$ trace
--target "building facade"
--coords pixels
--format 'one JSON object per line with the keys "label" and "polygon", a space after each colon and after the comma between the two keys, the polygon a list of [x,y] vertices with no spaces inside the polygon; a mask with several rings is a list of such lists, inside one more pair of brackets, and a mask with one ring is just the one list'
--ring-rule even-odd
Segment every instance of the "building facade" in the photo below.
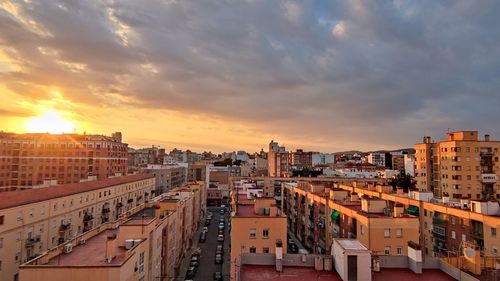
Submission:
{"label": "building facade", "polygon": [[155,190],[157,195],[167,192],[173,188],[183,186],[187,181],[187,168],[182,166],[176,165],[160,165],[158,164],[154,165],[150,164],[145,168],[141,169],[141,171],[154,175],[156,180],[155,179],[156,186]]}
{"label": "building facade", "polygon": [[498,182],[498,176],[500,172],[499,156],[500,142],[491,140],[489,135],[485,135],[484,139],[480,140],[477,131],[461,131],[455,132],[447,133],[447,140],[436,142],[432,142],[430,137],[425,137],[423,142],[415,145],[416,152],[415,159],[416,168],[415,173],[416,186],[420,190],[430,190],[440,197],[449,197],[453,199],[467,198],[476,200],[481,199],[492,200],[490,199],[500,200],[500,185]]}
{"label": "building facade", "polygon": [[60,184],[74,183],[84,179],[93,178],[104,179],[114,175],[127,175],[127,144],[121,142],[121,134],[116,133],[111,137],[99,135],[53,134],[17,134],[0,132],[0,191],[23,189],[39,186],[55,181]]}
{"label": "building facade", "polygon": [[133,175],[79,183],[61,185],[43,188],[9,192],[0,197],[0,260],[2,264],[0,271],[3,280],[17,280],[17,271],[19,266],[29,260],[35,258],[47,250],[62,244],[100,225],[117,221],[122,214],[149,200],[154,196],[155,184],[154,176],[145,174]]}

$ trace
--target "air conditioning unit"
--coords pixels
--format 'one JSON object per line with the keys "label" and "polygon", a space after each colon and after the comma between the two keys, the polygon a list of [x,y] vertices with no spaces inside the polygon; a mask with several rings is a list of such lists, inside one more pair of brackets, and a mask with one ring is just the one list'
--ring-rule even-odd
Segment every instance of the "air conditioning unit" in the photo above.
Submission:
{"label": "air conditioning unit", "polygon": [[68,254],[72,252],[72,244],[65,244],[64,247],[64,253]]}
{"label": "air conditioning unit", "polygon": [[134,240],[132,239],[129,239],[125,240],[125,249],[127,250],[131,249],[134,245]]}
{"label": "air conditioning unit", "polygon": [[81,238],[79,241],[79,245],[84,245],[86,243],[86,239],[85,238]]}

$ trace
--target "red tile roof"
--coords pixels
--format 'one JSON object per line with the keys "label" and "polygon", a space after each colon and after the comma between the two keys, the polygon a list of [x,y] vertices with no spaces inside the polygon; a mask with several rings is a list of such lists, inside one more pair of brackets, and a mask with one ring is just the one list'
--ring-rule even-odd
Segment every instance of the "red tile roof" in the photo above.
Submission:
{"label": "red tile roof", "polygon": [[99,180],[76,183],[59,185],[48,187],[23,190],[7,192],[0,192],[0,210],[43,201],[68,196],[80,193],[117,185],[128,183],[155,177],[151,174],[136,174],[134,175],[130,175]]}

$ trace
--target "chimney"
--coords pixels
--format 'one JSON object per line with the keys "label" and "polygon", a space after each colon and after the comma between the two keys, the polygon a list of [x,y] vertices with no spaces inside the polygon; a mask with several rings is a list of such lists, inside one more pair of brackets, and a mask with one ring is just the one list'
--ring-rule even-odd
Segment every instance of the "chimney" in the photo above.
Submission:
{"label": "chimney", "polygon": [[485,134],[484,136],[484,140],[488,142],[489,140],[490,142],[490,135],[489,134]]}
{"label": "chimney", "polygon": [[116,252],[117,244],[116,234],[112,235],[110,235],[107,237],[106,244],[106,256],[105,258],[107,263],[109,263],[113,260],[112,259],[116,257]]}
{"label": "chimney", "polygon": [[398,204],[398,203],[394,205],[394,213],[393,211],[394,217],[399,217],[404,214],[404,206],[402,204]]}

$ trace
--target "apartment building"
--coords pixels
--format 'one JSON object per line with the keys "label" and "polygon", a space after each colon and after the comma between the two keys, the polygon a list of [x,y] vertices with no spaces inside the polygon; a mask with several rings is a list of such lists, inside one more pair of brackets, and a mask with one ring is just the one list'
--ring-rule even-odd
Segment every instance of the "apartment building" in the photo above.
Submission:
{"label": "apartment building", "polygon": [[291,165],[290,162],[289,152],[287,152],[284,146],[279,146],[278,142],[271,141],[269,145],[268,160],[268,168],[269,176],[274,177],[284,177],[289,176],[290,168]]}
{"label": "apartment building", "polygon": [[153,146],[149,148],[142,148],[138,149],[130,148],[128,150],[128,167],[145,167],[150,164],[163,164],[165,155],[165,149],[159,147]]}
{"label": "apartment building", "polygon": [[187,168],[179,165],[166,165],[154,164],[150,164],[145,168],[141,169],[142,172],[153,174],[155,177],[155,181],[156,185],[155,189],[157,195],[164,193],[173,188],[178,187],[184,185],[187,181]]}
{"label": "apartment building", "polygon": [[484,139],[480,140],[477,131],[459,131],[447,133],[447,139],[439,142],[433,142],[430,137],[424,137],[423,143],[415,144],[416,153],[415,158],[416,167],[415,172],[416,187],[420,190],[430,190],[440,197],[449,197],[455,200],[466,198],[476,200],[482,199],[491,200],[491,199],[500,200],[500,185],[498,182],[499,169],[500,165],[498,161],[499,155],[500,142],[491,140],[489,135],[485,135]]}
{"label": "apartment building", "polygon": [[111,137],[99,135],[53,134],[44,133],[30,134],[20,134],[0,132],[0,191],[31,188],[55,181],[60,184],[64,184],[78,182],[83,179],[91,178],[104,179],[111,176],[127,174],[127,144],[121,142],[121,133],[115,133]]}
{"label": "apartment building", "polygon": [[282,249],[287,249],[287,219],[276,206],[274,197],[264,197],[252,199],[248,199],[247,194],[240,194],[237,192],[233,192],[232,209],[234,212],[231,218],[231,263],[230,268],[231,280],[237,280],[236,276],[240,262],[241,255],[247,253],[259,253],[282,254]]}
{"label": "apartment building", "polygon": [[297,149],[296,151],[290,153],[290,164],[293,168],[297,170],[301,170],[305,168],[312,168],[312,164],[313,152],[306,152],[301,149]]}
{"label": "apartment building", "polygon": [[410,241],[419,243],[419,221],[418,217],[405,213],[403,206],[399,204],[392,206],[385,200],[374,198],[370,198],[366,196],[359,198],[357,194],[350,196],[347,191],[337,188],[331,188],[333,185],[316,182],[299,182],[299,184],[290,183],[284,184],[283,209],[289,219],[288,223],[290,229],[309,251],[319,254],[324,254],[330,252],[334,238],[346,238],[357,239],[375,254],[380,255],[407,255],[407,246]]}
{"label": "apartment building", "polygon": [[367,155],[367,162],[374,165],[381,167],[385,167],[387,163],[386,158],[386,153],[384,152],[373,152]]}
{"label": "apartment building", "polygon": [[0,261],[2,265],[0,271],[3,280],[17,280],[17,273],[19,265],[38,256],[47,250],[62,244],[85,232],[102,224],[118,220],[120,216],[135,207],[151,199],[154,195],[155,181],[153,175],[143,174],[138,174],[93,181],[60,185],[36,189],[22,190],[3,193],[0,199]]}
{"label": "apartment building", "polygon": [[161,195],[147,202],[133,208],[115,222],[107,222],[73,238],[51,249],[42,255],[22,265],[20,269],[20,280],[88,280],[178,280],[181,261],[183,256],[190,247],[189,238],[196,232],[203,208],[200,193],[203,188],[203,183],[191,183],[176,190]]}

